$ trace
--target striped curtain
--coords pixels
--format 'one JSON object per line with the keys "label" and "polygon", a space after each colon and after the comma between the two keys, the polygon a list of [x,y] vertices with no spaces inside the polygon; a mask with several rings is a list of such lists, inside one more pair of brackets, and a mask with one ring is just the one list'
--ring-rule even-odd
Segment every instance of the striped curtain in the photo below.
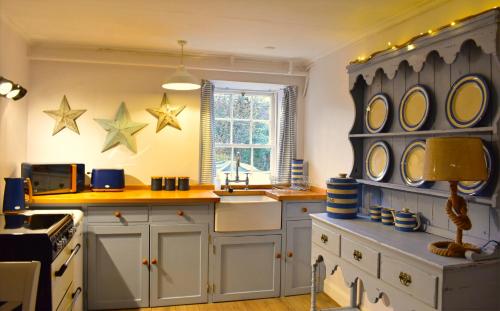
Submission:
{"label": "striped curtain", "polygon": [[201,115],[200,134],[200,171],[199,184],[212,184],[215,175],[214,152],[214,142],[213,138],[214,124],[214,85],[209,81],[203,79],[201,89],[201,107],[200,111]]}
{"label": "striped curtain", "polygon": [[278,170],[277,175],[280,182],[290,182],[291,168],[291,160],[296,157],[296,143],[297,121],[297,93],[298,91],[296,86],[287,86],[284,90],[282,103],[280,108],[279,121],[279,129],[278,152],[277,159],[278,157],[278,162],[277,166]]}

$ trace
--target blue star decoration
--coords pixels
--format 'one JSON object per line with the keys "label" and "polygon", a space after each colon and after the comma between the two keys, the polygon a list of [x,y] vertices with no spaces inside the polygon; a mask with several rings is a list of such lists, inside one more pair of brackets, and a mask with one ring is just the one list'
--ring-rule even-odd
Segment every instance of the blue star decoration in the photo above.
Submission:
{"label": "blue star decoration", "polygon": [[94,119],[102,128],[108,132],[103,148],[101,152],[107,151],[121,144],[126,146],[130,150],[135,153],[138,152],[134,135],[145,127],[147,123],[134,122],[130,119],[130,115],[126,107],[124,102],[122,102],[113,120],[105,119]]}
{"label": "blue star decoration", "polygon": [[160,107],[154,108],[147,108],[146,110],[152,115],[158,119],[157,124],[156,133],[157,133],[167,126],[173,127],[181,131],[181,127],[176,117],[184,110],[186,106],[183,106],[172,108],[167,98],[166,92],[164,93]]}

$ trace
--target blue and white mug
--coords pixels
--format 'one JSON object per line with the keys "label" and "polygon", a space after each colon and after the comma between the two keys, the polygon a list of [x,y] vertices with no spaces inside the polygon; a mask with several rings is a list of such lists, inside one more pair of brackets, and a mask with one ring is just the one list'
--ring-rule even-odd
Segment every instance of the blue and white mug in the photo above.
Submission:
{"label": "blue and white mug", "polygon": [[370,217],[371,221],[380,222],[381,222],[381,217],[382,219],[381,212],[383,207],[379,205],[372,205],[374,206],[370,206],[369,209]]}
{"label": "blue and white mug", "polygon": [[394,217],[393,215],[394,209],[388,208],[383,208],[381,212],[381,221],[383,225],[387,225],[390,226],[394,225]]}

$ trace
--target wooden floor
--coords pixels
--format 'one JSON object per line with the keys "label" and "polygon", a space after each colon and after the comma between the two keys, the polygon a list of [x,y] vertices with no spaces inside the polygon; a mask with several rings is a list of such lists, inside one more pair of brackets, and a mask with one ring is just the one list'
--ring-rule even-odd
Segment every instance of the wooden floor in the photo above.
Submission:
{"label": "wooden floor", "polygon": [[[202,304],[152,308],[129,309],[127,310],[154,311],[263,311],[267,310],[276,311],[310,311],[310,295],[300,295],[298,296],[292,296],[288,297],[239,301],[218,303]],[[325,294],[322,293],[318,295],[318,306],[320,309],[338,307],[336,303]]]}

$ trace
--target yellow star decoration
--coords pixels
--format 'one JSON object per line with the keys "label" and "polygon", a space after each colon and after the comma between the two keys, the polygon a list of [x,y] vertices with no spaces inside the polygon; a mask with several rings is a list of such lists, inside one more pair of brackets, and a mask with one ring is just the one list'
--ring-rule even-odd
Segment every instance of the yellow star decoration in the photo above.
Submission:
{"label": "yellow star decoration", "polygon": [[137,148],[135,138],[132,136],[135,134],[146,126],[147,126],[147,123],[132,122],[129,113],[124,102],[122,102],[113,120],[105,119],[93,119],[104,129],[108,132],[102,152],[104,152],[118,145],[122,144],[128,147],[132,152],[137,153]]}
{"label": "yellow star decoration", "polygon": [[53,131],[52,135],[54,136],[63,129],[67,128],[79,134],[79,130],[75,120],[88,110],[71,110],[69,104],[65,95],[64,96],[61,102],[58,110],[48,110],[42,111],[47,114],[51,117],[56,121]]}
{"label": "yellow star decoration", "polygon": [[174,108],[170,107],[170,103],[168,101],[166,93],[164,93],[160,107],[156,108],[147,108],[146,110],[152,115],[158,119],[157,124],[156,133],[157,133],[167,126],[171,126],[179,130],[181,130],[177,117],[183,110],[186,106],[178,107]]}

